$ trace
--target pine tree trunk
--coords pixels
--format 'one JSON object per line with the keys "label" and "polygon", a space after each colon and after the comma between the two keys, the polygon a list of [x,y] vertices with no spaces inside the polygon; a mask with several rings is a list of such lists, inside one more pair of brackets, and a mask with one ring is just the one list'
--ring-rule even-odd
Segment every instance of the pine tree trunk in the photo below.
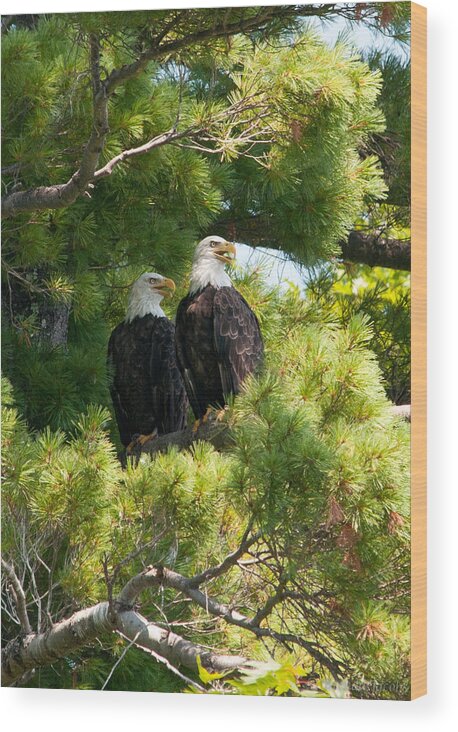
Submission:
{"label": "pine tree trunk", "polygon": [[66,347],[68,334],[68,325],[70,310],[70,305],[62,303],[54,303],[47,301],[40,306],[39,316],[40,332],[39,330],[38,340],[40,344],[46,347],[53,348],[60,346]]}

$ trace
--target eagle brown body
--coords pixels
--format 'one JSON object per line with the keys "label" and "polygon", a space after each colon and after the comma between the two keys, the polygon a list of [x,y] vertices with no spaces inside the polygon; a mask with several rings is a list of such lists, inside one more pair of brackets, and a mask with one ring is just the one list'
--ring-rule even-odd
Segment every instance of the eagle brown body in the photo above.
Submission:
{"label": "eagle brown body", "polygon": [[133,285],[126,319],[113,330],[108,345],[108,363],[111,395],[121,440],[124,446],[129,446],[136,436],[148,436],[154,433],[163,434],[185,429],[189,404],[184,383],[177,363],[175,347],[175,327],[159,306],[160,300],[175,286],[173,282],[154,273],[146,273]]}
{"label": "eagle brown body", "polygon": [[215,287],[208,284],[200,290],[187,296],[179,304],[176,319],[176,345],[178,362],[185,384],[191,406],[197,420],[204,416],[208,407],[224,407],[227,402],[227,396],[237,394],[244,379],[261,365],[263,357],[263,342],[257,318],[242,295],[232,286]]}

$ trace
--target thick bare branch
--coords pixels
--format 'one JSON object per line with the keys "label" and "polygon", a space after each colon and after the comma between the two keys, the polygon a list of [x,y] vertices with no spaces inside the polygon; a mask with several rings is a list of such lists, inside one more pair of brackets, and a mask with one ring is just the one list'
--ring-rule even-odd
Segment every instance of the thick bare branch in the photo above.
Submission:
{"label": "thick bare branch", "polygon": [[411,421],[411,404],[406,404],[404,405],[396,405],[392,407],[393,413],[397,416],[403,418],[407,421]]}
{"label": "thick bare branch", "polygon": [[229,428],[226,423],[217,421],[210,416],[207,422],[200,424],[196,430],[192,427],[188,427],[184,430],[179,431],[162,435],[146,443],[142,446],[135,447],[132,453],[134,457],[138,458],[140,454],[146,454],[153,455],[159,452],[163,452],[172,447],[180,449],[186,449],[192,446],[193,442],[204,441],[209,442],[217,449],[222,449],[231,445],[232,441]]}
{"label": "thick bare branch", "polygon": [[251,619],[208,595],[192,585],[191,580],[176,572],[161,566],[148,568],[143,572],[130,580],[124,588],[118,598],[121,608],[131,609],[138,595],[149,587],[161,585],[172,588],[181,593],[193,601],[209,614],[222,619],[228,623],[242,628],[252,633],[259,638],[271,638],[287,646],[297,645],[303,648],[321,664],[329,670],[334,677],[338,677],[340,673],[340,665],[337,660],[327,655],[315,642],[309,641],[291,633],[282,633],[267,627],[261,627],[255,623],[256,618]]}
{"label": "thick bare branch", "polygon": [[199,656],[201,664],[211,672],[225,673],[230,671],[256,667],[256,663],[244,657],[220,654],[211,651],[149,621],[134,610],[119,609],[113,617],[110,613],[109,602],[104,602],[77,612],[69,618],[55,625],[44,634],[30,634],[22,638],[16,638],[7,645],[2,652],[2,685],[9,686],[19,681],[24,674],[32,669],[48,665],[85,647],[94,643],[99,636],[115,631],[127,638],[134,644],[151,651],[172,664],[178,666],[183,666],[197,673],[198,669],[197,659]]}
{"label": "thick bare branch", "polygon": [[[399,240],[376,234],[358,230],[350,231],[347,239],[340,242],[341,252],[341,258],[347,261],[372,266],[380,266],[395,269],[410,271],[411,240]],[[282,250],[284,243],[273,232],[269,216],[254,215],[249,218],[243,219],[223,218],[213,226],[222,236],[255,246]]]}
{"label": "thick bare branch", "polygon": [[140,647],[151,649],[175,666],[182,666],[194,672],[198,671],[197,657],[199,656],[201,664],[211,672],[223,673],[246,667],[254,667],[255,663],[242,656],[237,656],[217,654],[197,644],[191,642],[171,631],[161,628],[134,611],[119,612],[118,621],[118,630]]}
{"label": "thick bare branch", "polygon": [[47,632],[39,634],[30,634],[22,638],[16,638],[8,643],[2,651],[2,684],[7,686],[19,680],[23,674],[34,668],[48,665],[61,658],[95,641],[98,636],[113,629],[108,616],[108,603],[102,603],[78,612],[69,618],[56,624]]}
{"label": "thick bare branch", "polygon": [[385,236],[368,233],[359,231],[351,231],[346,241],[341,242],[342,255],[344,260],[362,264],[366,264],[372,267],[377,266],[410,271],[411,265],[411,244],[410,240],[398,240],[389,238]]}

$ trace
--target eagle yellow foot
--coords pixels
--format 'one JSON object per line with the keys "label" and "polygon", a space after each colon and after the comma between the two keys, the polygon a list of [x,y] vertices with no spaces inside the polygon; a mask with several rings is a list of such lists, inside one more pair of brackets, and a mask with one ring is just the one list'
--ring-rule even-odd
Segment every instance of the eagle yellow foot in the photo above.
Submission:
{"label": "eagle yellow foot", "polygon": [[226,405],[225,407],[216,411],[216,416],[215,418],[217,422],[219,422],[223,421],[227,411],[228,411],[228,407]]}
{"label": "eagle yellow foot", "polygon": [[204,415],[200,418],[196,420],[195,421],[193,427],[193,433],[196,433],[199,428],[201,425],[206,423],[210,414],[214,411],[211,407],[208,407]]}
{"label": "eagle yellow foot", "polygon": [[135,454],[139,448],[143,447],[146,443],[158,437],[158,433],[156,428],[152,433],[144,435],[145,434],[136,435],[126,449],[126,454],[129,455]]}

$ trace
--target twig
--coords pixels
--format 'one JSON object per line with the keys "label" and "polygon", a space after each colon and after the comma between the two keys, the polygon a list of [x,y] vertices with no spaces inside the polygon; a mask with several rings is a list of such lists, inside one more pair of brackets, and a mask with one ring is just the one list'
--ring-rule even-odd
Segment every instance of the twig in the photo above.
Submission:
{"label": "twig", "polygon": [[[201,692],[205,692],[204,688],[196,682],[185,675],[167,659],[162,656],[153,650],[135,642],[133,639],[130,644],[123,653],[123,657],[128,650],[134,643],[136,647],[152,656],[156,660],[164,665],[173,673],[181,679]],[[117,633],[124,639],[128,640],[127,636],[120,632]],[[107,681],[102,689],[102,691],[108,681],[108,678]],[[140,630],[136,637],[140,634]],[[121,660],[121,657],[118,662]]]}
{"label": "twig", "polygon": [[212,568],[209,568],[201,573],[195,575],[189,579],[189,585],[192,587],[197,587],[201,584],[217,577],[223,574],[236,564],[240,558],[247,550],[251,545],[258,541],[261,536],[261,532],[257,533],[249,539],[247,539],[252,528],[253,521],[251,519],[245,531],[239,546],[236,550],[226,556],[224,560],[218,565]]}
{"label": "twig", "polygon": [[141,630],[139,630],[135,637],[129,643],[124,649],[120,656],[110,671],[104,683],[101,688],[101,690],[104,690],[109,682],[115,670],[121,662],[131,647],[135,644],[138,637],[141,634]]}
{"label": "twig", "polygon": [[26,607],[26,600],[23,588],[15,572],[13,565],[8,563],[2,558],[1,560],[2,566],[8,577],[14,592],[15,603],[22,630],[26,634],[32,633],[32,629]]}

